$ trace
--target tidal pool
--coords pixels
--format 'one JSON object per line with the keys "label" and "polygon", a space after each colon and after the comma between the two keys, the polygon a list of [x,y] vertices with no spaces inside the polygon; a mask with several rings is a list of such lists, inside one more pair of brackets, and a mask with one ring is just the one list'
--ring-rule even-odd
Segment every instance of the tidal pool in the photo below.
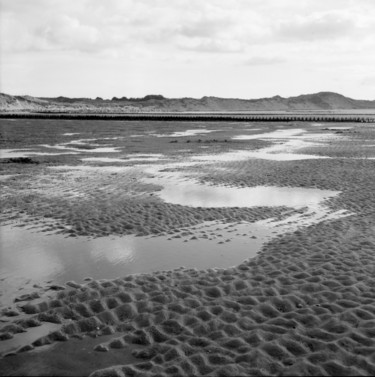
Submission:
{"label": "tidal pool", "polygon": [[290,130],[277,130],[273,132],[253,135],[237,135],[231,139],[237,140],[268,139],[277,141],[272,146],[263,148],[255,151],[247,150],[238,150],[221,154],[199,155],[191,157],[193,160],[208,161],[237,161],[246,160],[254,158],[259,159],[263,159],[277,161],[287,161],[313,159],[331,158],[328,156],[313,155],[294,152],[305,148],[309,148],[321,145],[322,142],[329,138],[335,137],[335,135],[329,133],[323,134],[311,134],[302,129],[292,129]]}
{"label": "tidal pool", "polygon": [[55,155],[74,154],[78,154],[75,152],[40,152],[34,151],[27,149],[21,149],[17,150],[9,149],[4,149],[0,150],[0,158],[19,158],[37,156],[42,156],[46,155],[47,156]]}
{"label": "tidal pool", "polygon": [[139,162],[148,161],[157,161],[165,159],[165,155],[161,154],[153,153],[147,154],[136,153],[132,154],[126,155],[121,158],[101,157],[90,157],[81,159],[81,161],[96,162],[121,162],[125,163],[135,161],[141,161]]}
{"label": "tidal pool", "polygon": [[169,270],[182,266],[202,269],[216,267],[224,268],[238,264],[257,253],[265,240],[270,238],[275,231],[269,224],[222,224],[215,222],[208,222],[198,226],[185,229],[170,235],[154,237],[118,236],[89,239],[85,237],[67,237],[60,234],[48,234],[24,227],[5,225],[0,228],[1,241],[0,258],[0,278],[2,282],[0,300],[0,307],[10,305],[16,297],[24,293],[35,284],[46,284],[51,281],[61,284],[71,280],[81,282],[86,277],[99,278],[114,278],[136,273],[145,273],[162,270]]}
{"label": "tidal pool", "polygon": [[[240,150],[219,154],[197,155],[192,157],[192,160],[210,162],[219,162],[242,161],[252,159],[260,159],[276,161],[292,161],[296,160],[319,159],[331,158],[328,156],[315,155],[296,153],[292,151],[291,143],[295,141],[291,141],[283,144],[261,149],[257,151]],[[302,147],[301,143],[297,143],[300,145],[294,149],[298,149],[304,147],[312,146],[313,145],[305,143]]]}
{"label": "tidal pool", "polygon": [[123,163],[127,161],[126,159],[120,158],[101,157],[100,157],[88,157],[90,158],[85,158],[81,159],[81,161],[96,162],[104,162],[108,163],[115,162],[121,162]]}
{"label": "tidal pool", "polygon": [[[43,147],[53,149],[70,151],[74,151],[82,153],[112,153],[119,152],[119,148],[117,147],[95,147],[94,145],[92,149],[77,148],[68,146],[63,144],[58,144],[60,145],[40,145]],[[92,146],[88,144],[87,144],[87,146]],[[73,143],[69,143],[67,144],[71,144]]]}
{"label": "tidal pool", "polygon": [[275,139],[283,138],[287,138],[304,133],[306,131],[302,129],[289,129],[285,130],[278,130],[271,132],[259,134],[245,135],[238,135],[231,138],[234,140],[247,140],[268,138]]}
{"label": "tidal pool", "polygon": [[276,187],[268,186],[246,187],[242,188],[210,185],[205,185],[191,179],[183,178],[178,179],[177,172],[174,177],[169,173],[163,177],[161,173],[153,178],[149,178],[143,179],[147,182],[162,186],[162,190],[155,192],[160,198],[169,203],[195,207],[244,207],[267,206],[283,206],[295,208],[310,207],[315,207],[325,200],[338,195],[338,191],[293,187]]}
{"label": "tidal pool", "polygon": [[93,172],[97,171],[99,173],[102,171],[115,173],[122,172],[128,170],[132,168],[132,166],[112,166],[110,165],[106,166],[102,166],[80,165],[74,166],[70,165],[61,165],[57,166],[52,166],[48,167],[49,169],[57,171],[61,170],[62,171],[66,170],[67,171],[71,170],[74,171],[84,171]]}
{"label": "tidal pool", "polygon": [[177,131],[173,133],[169,134],[153,134],[153,136],[160,137],[180,137],[191,136],[208,133],[214,132],[217,130],[198,129],[188,129],[190,130],[181,131]]}

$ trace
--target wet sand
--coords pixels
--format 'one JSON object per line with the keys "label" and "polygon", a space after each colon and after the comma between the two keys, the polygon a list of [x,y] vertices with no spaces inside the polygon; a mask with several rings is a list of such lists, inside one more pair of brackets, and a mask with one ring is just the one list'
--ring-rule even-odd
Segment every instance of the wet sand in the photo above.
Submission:
{"label": "wet sand", "polygon": [[[145,173],[131,165],[123,175],[124,163],[97,175],[98,161],[87,162],[88,169],[82,173],[80,156],[45,161],[43,155],[37,167],[38,176],[9,163],[3,173],[21,177],[2,181],[6,188],[6,211],[2,215],[4,222],[27,214],[31,223],[49,231],[77,237],[120,234],[161,235],[190,226],[198,227],[205,221],[239,222],[272,221],[292,221],[293,215],[302,221],[264,243],[259,254],[230,268],[186,268],[123,276],[112,279],[89,279],[44,287],[35,295],[26,295],[10,307],[2,310],[0,371],[2,375],[35,374],[114,376],[181,375],[254,376],[265,375],[375,375],[375,226],[374,147],[363,147],[375,142],[375,129],[369,125],[355,125],[355,129],[346,130],[336,138],[321,141],[296,153],[328,156],[332,158],[278,161],[253,158],[240,161],[229,161],[176,167],[177,171],[194,176],[199,182],[216,186],[251,187],[262,186],[312,188],[341,192],[326,200],[327,214],[345,210],[345,216],[324,217],[303,225],[302,218],[312,216],[302,208],[280,207],[242,207],[199,208],[167,203],[157,195],[161,188],[141,179]],[[243,135],[243,130],[227,132],[220,137],[213,132],[190,136],[192,152],[185,152],[187,161],[198,153],[198,137],[207,141],[211,153],[225,153],[246,148],[253,151],[270,146],[255,139],[227,141],[233,133]],[[58,328],[16,347],[10,342],[33,328],[43,328],[43,324],[57,324]],[[63,176],[49,167],[67,164],[78,167]],[[310,134],[326,132],[323,125],[311,127]],[[157,138],[171,148],[182,143],[169,143],[168,138]],[[154,145],[150,153],[161,153]],[[209,142],[214,138],[223,144]],[[21,191],[20,179],[26,187]],[[136,153],[144,153],[138,146]]]}

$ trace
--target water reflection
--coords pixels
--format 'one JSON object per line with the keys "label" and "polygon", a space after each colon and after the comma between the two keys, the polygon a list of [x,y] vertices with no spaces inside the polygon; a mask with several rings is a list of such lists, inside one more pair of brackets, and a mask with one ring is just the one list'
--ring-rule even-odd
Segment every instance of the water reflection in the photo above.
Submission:
{"label": "water reflection", "polygon": [[9,149],[1,149],[0,152],[0,158],[19,158],[37,156],[49,156],[54,155],[73,154],[78,154],[75,152],[39,152],[28,149],[21,149],[17,150]]}
{"label": "water reflection", "polygon": [[42,337],[47,335],[52,332],[58,330],[61,326],[61,324],[58,324],[45,322],[41,325],[33,328],[28,328],[27,332],[19,333],[14,335],[12,339],[6,340],[0,342],[0,353],[7,353],[13,351],[22,346],[29,344]]}
{"label": "water reflection", "polygon": [[105,166],[101,166],[79,165],[75,165],[77,166],[69,165],[60,165],[56,166],[50,166],[48,167],[49,169],[59,171],[59,170],[64,171],[64,170],[69,171],[69,170],[74,171],[80,171],[99,172],[104,171],[108,173],[109,172],[117,173],[132,169],[134,167],[130,166],[110,166],[112,165]]}
{"label": "water reflection", "polygon": [[169,172],[167,173],[157,172],[153,178],[148,178],[144,179],[146,182],[162,186],[162,189],[156,193],[160,198],[169,203],[195,207],[243,207],[266,206],[284,206],[296,208],[307,207],[314,207],[319,206],[321,202],[328,198],[338,195],[338,191],[293,187],[276,187],[268,186],[246,187],[242,188],[221,186],[208,185],[202,184],[194,180],[184,176],[178,172]]}
{"label": "water reflection", "polygon": [[120,158],[101,157],[100,157],[92,157],[88,158],[84,158],[80,160],[82,161],[97,162],[108,162],[106,163],[115,162],[121,162],[123,163],[127,161],[127,160]]}
{"label": "water reflection", "polygon": [[287,130],[277,130],[273,132],[253,135],[238,135],[232,138],[236,140],[269,139],[277,141],[274,145],[260,149],[255,151],[241,150],[215,155],[203,155],[193,156],[191,159],[205,161],[237,161],[251,159],[251,158],[262,159],[277,161],[287,161],[311,159],[316,159],[329,158],[331,157],[326,156],[303,154],[294,153],[301,149],[314,147],[318,145],[317,141],[321,141],[335,136],[329,133],[323,134],[310,134],[302,129],[289,129]]}
{"label": "water reflection", "polygon": [[214,132],[217,130],[198,129],[188,129],[190,130],[181,131],[177,131],[170,134],[153,134],[153,136],[160,137],[180,137],[191,136],[208,133]]}
{"label": "water reflection", "polygon": [[[52,280],[57,283],[62,284],[70,280],[81,282],[83,278],[90,276],[96,279],[105,278],[114,278],[134,273],[140,273],[174,269],[181,266],[201,268],[226,267],[236,265],[257,253],[265,239],[271,237],[272,229],[268,224],[238,224],[231,228],[228,224],[219,224],[215,222],[200,225],[196,230],[199,240],[191,240],[191,233],[187,236],[175,236],[141,237],[131,236],[88,239],[84,237],[69,238],[59,234],[47,234],[29,229],[6,225],[1,228],[0,271],[0,279],[5,279],[6,289],[2,286],[3,296],[0,295],[0,306],[10,305],[16,296],[21,295],[20,289],[23,290],[35,283],[45,283]],[[234,229],[241,234],[234,237]],[[250,234],[256,234],[256,239],[251,238]],[[222,240],[229,240],[225,242],[218,243]]]}
{"label": "water reflection", "polygon": [[304,133],[306,131],[302,129],[289,129],[285,130],[277,130],[272,132],[259,134],[245,135],[238,135],[231,138],[234,140],[247,140],[268,138],[275,139],[283,138],[287,138]]}
{"label": "water reflection", "polygon": [[87,146],[92,147],[91,149],[77,148],[61,144],[57,145],[51,145],[43,144],[42,147],[60,150],[75,151],[82,153],[112,153],[119,152],[120,148],[116,147],[97,147],[90,145],[87,144]]}

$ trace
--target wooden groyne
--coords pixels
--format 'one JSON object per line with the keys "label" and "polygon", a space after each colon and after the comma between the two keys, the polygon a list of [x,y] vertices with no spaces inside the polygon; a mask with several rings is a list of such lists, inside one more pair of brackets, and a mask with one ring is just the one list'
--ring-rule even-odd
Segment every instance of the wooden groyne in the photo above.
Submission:
{"label": "wooden groyne", "polygon": [[324,114],[320,115],[294,114],[271,114],[267,113],[257,114],[239,114],[217,113],[136,113],[114,114],[97,114],[61,113],[0,113],[0,119],[8,118],[15,119],[41,119],[72,120],[102,120],[125,121],[205,121],[216,122],[220,121],[231,122],[320,122],[347,122],[370,123],[375,123],[375,115],[366,115]]}

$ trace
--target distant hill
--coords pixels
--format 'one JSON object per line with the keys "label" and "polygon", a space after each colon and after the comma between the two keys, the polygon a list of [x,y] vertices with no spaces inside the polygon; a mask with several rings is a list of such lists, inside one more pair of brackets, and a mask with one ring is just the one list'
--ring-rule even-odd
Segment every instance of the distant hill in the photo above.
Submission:
{"label": "distant hill", "polygon": [[40,98],[28,96],[13,96],[0,93],[0,112],[17,112],[21,111],[32,112],[88,112],[103,113],[151,112],[214,111],[285,111],[308,110],[348,110],[375,109],[375,101],[363,100],[355,100],[333,92],[320,92],[318,93],[286,98],[278,96],[256,99],[243,99],[212,97],[204,97],[200,99],[190,98],[166,98],[161,95],[148,95],[142,98],[115,97],[110,100],[104,100],[98,96],[96,99],[59,97],[53,98]]}

